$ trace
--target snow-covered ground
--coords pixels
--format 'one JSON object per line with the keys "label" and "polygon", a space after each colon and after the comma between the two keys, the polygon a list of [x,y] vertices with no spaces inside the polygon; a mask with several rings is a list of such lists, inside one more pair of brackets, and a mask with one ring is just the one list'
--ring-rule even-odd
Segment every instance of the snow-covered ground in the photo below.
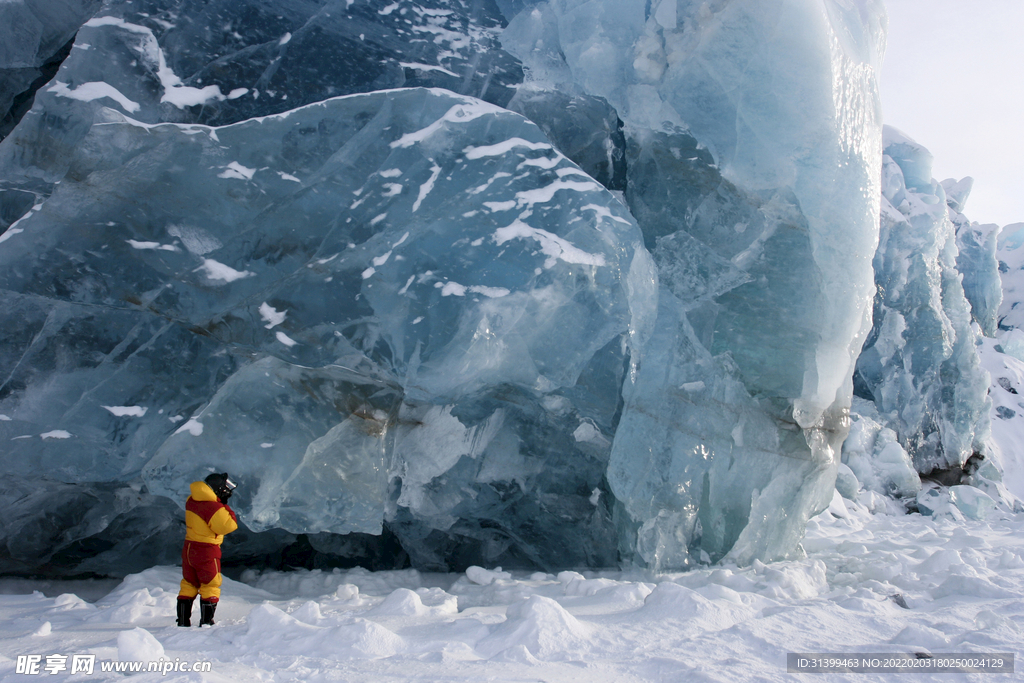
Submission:
{"label": "snow-covered ground", "polygon": [[[0,682],[45,679],[189,681],[736,681],[821,680],[819,674],[787,674],[787,652],[904,653],[1018,653],[1024,645],[1024,514],[996,510],[985,520],[952,520],[905,513],[880,495],[863,492],[856,503],[836,496],[830,509],[811,521],[804,543],[806,559],[743,567],[717,566],[681,574],[653,576],[619,573],[512,574],[475,567],[460,575],[434,575],[415,572],[319,571],[248,573],[243,582],[226,580],[215,627],[183,629],[173,625],[179,568],[158,566],[129,578],[93,604],[71,593],[0,595]],[[103,663],[162,660],[178,662],[210,661],[209,672],[103,672]],[[1014,674],[900,674],[915,680],[1008,680]],[[17,674],[18,655],[41,655],[39,674]],[[94,672],[70,674],[72,656],[95,654]],[[828,680],[885,681],[893,674],[829,674]],[[46,655],[66,655],[66,670],[48,674]]]}

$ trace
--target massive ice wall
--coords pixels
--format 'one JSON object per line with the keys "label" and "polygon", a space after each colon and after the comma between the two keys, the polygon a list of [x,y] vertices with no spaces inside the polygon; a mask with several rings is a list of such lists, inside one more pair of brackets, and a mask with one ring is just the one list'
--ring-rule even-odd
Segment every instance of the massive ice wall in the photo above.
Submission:
{"label": "massive ice wall", "polygon": [[[626,347],[653,320],[653,266],[634,222],[611,194],[553,149],[536,127],[517,114],[442,90],[406,89],[346,97],[220,128],[181,124],[145,125],[106,109],[68,158],[68,172],[49,199],[3,234],[2,269],[11,370],[2,404],[8,473],[29,477],[40,469],[71,483],[143,475],[151,492],[183,500],[188,482],[209,467],[229,470],[239,481],[238,510],[250,529],[379,533],[386,517],[409,536],[408,548],[421,566],[444,566],[444,554],[417,539],[450,532],[459,521],[482,547],[478,561],[499,561],[507,548],[522,562],[558,557],[571,564],[614,563],[614,534],[600,496]],[[567,516],[592,523],[567,529],[556,521]]]}
{"label": "massive ice wall", "polygon": [[[960,213],[970,189],[970,182],[940,184],[931,178],[931,153],[896,129],[886,127],[880,244],[874,265],[877,288],[872,329],[857,364],[857,393],[873,401],[886,427],[893,429],[919,472],[962,466],[975,450],[984,453],[989,421],[988,374],[980,367],[976,345],[983,329],[992,334],[1001,293],[995,257],[994,230],[970,224]],[[972,327],[972,313],[978,328]]]}
{"label": "massive ice wall", "polygon": [[632,559],[656,568],[685,567],[695,561],[784,557],[795,548],[807,517],[828,501],[847,424],[852,372],[874,291],[871,267],[877,236],[880,129],[875,79],[885,17],[878,3],[861,0],[522,2],[332,0],[320,3],[174,0],[109,0],[81,29],[68,59],[0,149],[0,215],[13,226],[0,236],[5,311],[0,429],[11,440],[4,472],[28,479],[39,471],[88,492],[95,481],[144,479],[151,491],[179,498],[204,466],[230,470],[244,480],[238,506],[250,528],[305,532],[394,532],[419,567],[443,568],[472,562],[526,566],[604,566]]}
{"label": "massive ice wall", "polygon": [[502,44],[524,62],[534,92],[559,91],[606,98],[626,124],[628,181],[625,195],[658,265],[661,282],[656,333],[623,391],[626,403],[609,466],[610,485],[635,525],[635,552],[653,566],[680,566],[700,557],[783,557],[795,547],[807,517],[829,500],[839,447],[846,433],[853,366],[863,340],[873,292],[871,258],[876,247],[881,130],[876,79],[884,38],[884,10],[875,2],[841,3],[815,0],[756,2],[584,2],[551,0],[519,13],[502,36]]}

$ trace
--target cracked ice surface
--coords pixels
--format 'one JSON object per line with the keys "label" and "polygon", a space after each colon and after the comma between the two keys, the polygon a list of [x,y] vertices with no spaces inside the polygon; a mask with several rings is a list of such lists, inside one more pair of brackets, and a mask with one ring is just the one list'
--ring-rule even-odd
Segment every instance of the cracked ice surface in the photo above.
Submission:
{"label": "cracked ice surface", "polygon": [[[8,233],[1,255],[6,324],[8,393],[3,399],[4,435],[32,437],[12,442],[16,474],[30,477],[40,466],[69,483],[143,476],[151,492],[184,501],[188,484],[211,467],[228,470],[240,485],[236,509],[250,529],[379,533],[385,519],[391,520],[420,564],[444,565],[430,533],[470,538],[482,563],[502,556],[545,558],[596,555],[611,564],[615,546],[608,496],[598,505],[592,492],[602,487],[627,346],[639,345],[653,321],[654,270],[638,229],[622,205],[557,151],[527,119],[487,103],[441,90],[409,89],[343,97],[223,127],[140,123],[108,109],[81,140],[52,196]],[[566,515],[589,519],[582,529],[550,530]],[[583,423],[604,434],[582,442],[573,435]],[[487,550],[488,539],[511,537],[515,541]],[[576,537],[578,548],[565,551],[567,536]]]}
{"label": "cracked ice surface", "polygon": [[[931,178],[931,153],[895,129],[886,126],[880,245],[875,258],[875,278],[879,291],[874,304],[873,327],[858,361],[856,378],[858,395],[874,402],[887,427],[895,431],[919,472],[962,466],[974,452],[989,453],[989,379],[976,354],[982,329],[972,326],[972,316],[992,332],[1001,296],[993,239],[978,235],[986,230],[974,227],[948,202],[943,186]],[[973,308],[964,291],[969,280],[976,304]],[[951,203],[961,208],[965,198],[962,194]],[[965,268],[971,278],[963,277],[957,266]],[[964,246],[962,258],[958,249],[958,239]]]}
{"label": "cracked ice surface", "polygon": [[[578,1],[332,0],[323,3],[183,0],[109,0],[80,31],[72,54],[0,151],[0,234],[8,321],[1,332],[0,434],[10,437],[12,492],[42,464],[60,481],[84,482],[75,500],[116,501],[119,518],[159,505],[135,495],[127,482],[144,472],[153,490],[178,497],[200,463],[252,477],[237,499],[252,528],[378,532],[383,519],[419,567],[444,567],[449,560],[526,565],[610,565],[622,559],[665,569],[710,560],[787,557],[794,549],[809,515],[827,504],[850,403],[850,377],[874,291],[881,140],[874,75],[880,54],[882,11],[873,0]],[[941,221],[911,216],[938,244],[943,301],[934,286],[904,330],[892,306],[882,335],[870,334],[868,356],[906,332],[915,353],[932,329],[947,332],[952,361],[918,352],[918,366],[905,373],[886,355],[879,402],[897,411],[904,444],[923,423],[918,412],[940,406],[940,425],[921,432],[959,459],[984,436],[977,369],[970,361],[969,315],[990,330],[998,305],[990,233],[961,225],[952,213],[960,255]],[[99,516],[66,512],[86,520],[25,563],[97,533]],[[943,388],[896,396],[890,389],[937,376]],[[947,185],[948,208],[959,212],[971,187],[964,181]],[[886,438],[864,439],[862,461],[892,450]],[[396,94],[384,88],[436,86],[481,100],[440,93]],[[909,475],[900,450],[897,469],[871,483],[881,489]],[[875,273],[901,289],[900,258]],[[922,173],[923,157],[901,156],[907,178]],[[967,272],[960,298],[954,297],[956,268]],[[934,463],[924,450],[911,448],[919,465]],[[620,193],[629,213],[597,184]],[[540,131],[498,107],[525,114]],[[927,193],[941,205],[943,186]]]}
{"label": "cracked ice surface", "polygon": [[18,54],[53,49],[57,34],[67,40],[78,30],[73,49],[55,79],[35,93],[35,104],[11,135],[12,143],[0,149],[0,167],[6,169],[0,189],[0,220],[25,213],[25,193],[44,198],[65,172],[70,153],[104,107],[111,107],[146,123],[171,122],[222,125],[284,111],[337,96],[400,87],[439,87],[505,105],[523,74],[516,60],[497,47],[497,35],[505,22],[493,5],[457,0],[400,1],[394,4],[394,11],[381,14],[384,0],[305,2],[291,0],[269,3],[246,0],[122,0],[61,2],[54,6],[32,1],[2,4],[3,18],[11,19],[11,34],[0,20],[2,43],[15,61],[8,65],[0,50],[0,117],[8,110],[8,90],[28,86],[19,70],[5,68],[21,65]]}
{"label": "cracked ice surface", "polygon": [[552,0],[519,12],[501,37],[503,46],[522,60],[530,78],[522,90],[541,100],[550,92],[606,98],[625,123],[628,184],[624,193],[657,263],[661,283],[657,329],[635,377],[622,391],[626,403],[609,466],[610,485],[637,526],[636,553],[651,566],[682,566],[701,557],[784,557],[794,549],[808,517],[828,503],[852,394],[851,374],[867,329],[873,288],[871,259],[877,243],[881,127],[876,80],[884,33],[884,9],[872,0],[841,4],[819,0],[703,3]]}

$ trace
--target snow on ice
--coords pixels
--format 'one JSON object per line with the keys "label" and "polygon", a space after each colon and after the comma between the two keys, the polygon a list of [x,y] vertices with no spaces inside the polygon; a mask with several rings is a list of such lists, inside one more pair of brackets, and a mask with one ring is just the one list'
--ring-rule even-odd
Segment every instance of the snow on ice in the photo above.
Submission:
{"label": "snow on ice", "polygon": [[[1021,644],[1024,465],[1024,224],[998,229],[966,218],[972,179],[933,180],[930,153],[905,133],[882,126],[876,79],[885,40],[881,1],[497,0],[364,0],[304,5],[236,0],[81,0],[36,18],[31,0],[0,3],[0,173],[0,435],[5,573],[128,576],[111,592],[75,583],[74,594],[3,596],[1,676],[15,676],[19,654],[94,654],[100,662],[208,657],[216,679],[325,679],[461,679],[783,680],[786,651],[1013,651]],[[232,473],[243,528],[226,553],[262,568],[285,555],[322,568],[356,556],[416,569],[235,572],[213,630],[172,628],[181,505],[189,483],[213,468]]]}

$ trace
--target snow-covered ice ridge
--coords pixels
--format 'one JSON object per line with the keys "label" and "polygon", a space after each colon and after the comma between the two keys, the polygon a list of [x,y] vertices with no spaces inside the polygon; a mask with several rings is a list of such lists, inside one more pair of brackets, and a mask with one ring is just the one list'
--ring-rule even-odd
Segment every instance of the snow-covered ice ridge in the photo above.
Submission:
{"label": "snow-covered ice ridge", "polygon": [[[185,629],[174,626],[177,567],[156,567],[128,577],[113,592],[93,603],[71,594],[0,595],[0,681],[26,680],[15,672],[19,654],[96,655],[96,680],[120,679],[123,674],[100,675],[101,662],[211,661],[211,673],[170,675],[165,680],[270,681],[316,680],[545,681],[787,681],[786,652],[893,653],[1020,653],[1024,639],[1024,515],[1000,514],[983,521],[958,521],[906,514],[881,495],[867,492],[855,502],[836,496],[827,511],[809,520],[805,558],[741,567],[727,564],[681,574],[508,572],[472,566],[465,574],[347,571],[246,572],[239,581],[226,580],[215,627]],[[891,674],[831,674],[829,680],[868,682],[893,680]],[[957,681],[993,681],[991,674],[958,674]]]}
{"label": "snow-covered ice ridge", "polygon": [[[262,562],[292,543],[329,558],[388,545],[422,571],[480,565],[543,569],[642,566],[657,570],[796,558],[807,520],[829,505],[837,483],[851,497],[863,486],[942,515],[971,514],[1013,502],[989,433],[989,381],[978,359],[978,339],[996,332],[1000,310],[994,234],[963,218],[970,182],[933,182],[927,150],[881,125],[876,79],[885,35],[880,2],[627,0],[475,1],[108,0],[83,11],[73,49],[0,148],[0,433],[4,495],[16,524],[5,529],[11,572],[38,568],[116,574],[173,560],[187,484],[215,468],[238,480],[239,556]],[[985,492],[922,490],[921,473],[984,487]],[[8,31],[23,54],[42,51],[36,32]]]}

